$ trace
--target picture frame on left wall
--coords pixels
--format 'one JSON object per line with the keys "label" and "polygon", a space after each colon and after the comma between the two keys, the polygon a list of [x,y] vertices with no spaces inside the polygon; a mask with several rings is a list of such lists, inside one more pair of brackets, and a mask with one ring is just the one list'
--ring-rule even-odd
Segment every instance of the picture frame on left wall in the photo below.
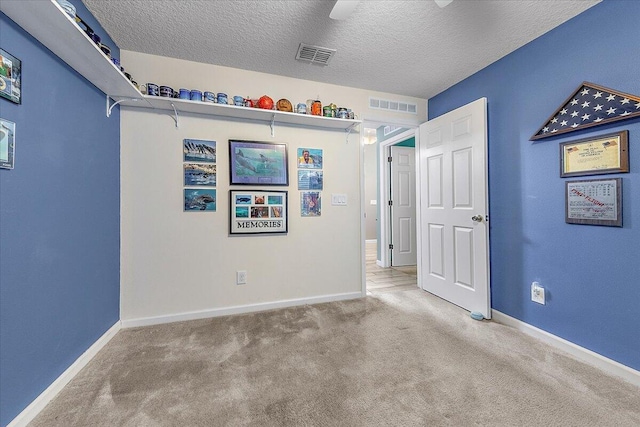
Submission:
{"label": "picture frame on left wall", "polygon": [[15,144],[15,135],[16,123],[0,118],[0,168],[7,169],[14,169]]}
{"label": "picture frame on left wall", "polygon": [[0,48],[0,97],[4,98],[16,104],[21,104],[21,75],[22,61],[4,50],[5,49]]}

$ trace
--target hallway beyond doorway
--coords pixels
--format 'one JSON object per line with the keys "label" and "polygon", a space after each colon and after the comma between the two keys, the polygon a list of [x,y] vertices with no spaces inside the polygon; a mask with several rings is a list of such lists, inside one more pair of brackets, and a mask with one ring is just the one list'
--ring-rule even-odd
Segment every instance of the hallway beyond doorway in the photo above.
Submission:
{"label": "hallway beyond doorway", "polygon": [[377,258],[377,241],[368,241],[365,243],[366,249],[366,282],[367,294],[371,295],[372,293],[387,292],[403,290],[411,290],[417,288],[417,265],[410,266],[383,268],[378,266],[376,262]]}

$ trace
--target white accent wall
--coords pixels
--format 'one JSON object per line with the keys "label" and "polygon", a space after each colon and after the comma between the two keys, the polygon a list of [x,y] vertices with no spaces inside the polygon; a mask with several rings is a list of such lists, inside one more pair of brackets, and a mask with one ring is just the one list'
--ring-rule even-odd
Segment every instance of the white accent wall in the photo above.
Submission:
{"label": "white accent wall", "polygon": [[[321,300],[359,295],[362,288],[362,252],[361,148],[358,128],[347,138],[344,131],[330,131],[312,128],[277,125],[272,139],[268,124],[196,115],[181,114],[177,130],[172,118],[161,111],[122,107],[121,114],[121,316],[124,325],[141,324],[208,316],[207,314],[248,311],[253,307],[287,305],[287,301]],[[350,107],[359,115],[366,114],[368,98],[373,92],[138,53],[122,51],[122,63],[138,82],[152,82],[173,87],[226,92],[231,97],[237,94],[254,98],[267,94],[275,100],[286,97],[294,104],[319,96],[322,101]],[[289,153],[289,187],[261,187],[289,191],[289,233],[285,235],[229,236],[229,189],[261,189],[255,186],[229,186],[228,139],[241,139],[287,143]],[[183,212],[183,163],[182,142],[184,138],[217,140],[217,212]],[[300,192],[297,188],[296,151],[302,147],[323,149],[324,188],[322,192],[322,215],[318,217],[300,217]],[[348,206],[331,206],[331,193],[347,194]],[[248,284],[235,285],[236,270],[248,271]],[[385,115],[388,121],[407,121],[404,116]],[[406,101],[425,106],[424,100],[406,97]],[[424,121],[425,110],[412,120]]]}

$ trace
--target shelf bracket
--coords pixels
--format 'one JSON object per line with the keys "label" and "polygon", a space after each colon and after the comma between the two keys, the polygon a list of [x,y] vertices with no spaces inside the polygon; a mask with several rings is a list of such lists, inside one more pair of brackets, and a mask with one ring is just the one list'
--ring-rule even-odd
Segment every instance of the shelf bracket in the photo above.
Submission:
{"label": "shelf bracket", "polygon": [[354,123],[346,129],[345,128],[346,138],[346,142],[348,145],[348,139],[350,134],[355,127],[358,126],[359,123]]}
{"label": "shelf bracket", "polygon": [[109,95],[106,95],[106,116],[110,118],[112,111],[114,107],[125,101],[131,101],[135,102],[140,100],[136,98],[125,98],[117,101],[113,103],[110,102],[110,98]]}
{"label": "shelf bracket", "polygon": [[176,129],[177,128],[179,128],[179,116],[173,102],[171,102],[170,105],[172,106],[174,113],[173,117],[169,114],[174,120]]}
{"label": "shelf bracket", "polygon": [[275,116],[277,115],[273,114],[272,117],[272,119],[270,125],[271,133],[271,137],[274,138],[275,136]]}

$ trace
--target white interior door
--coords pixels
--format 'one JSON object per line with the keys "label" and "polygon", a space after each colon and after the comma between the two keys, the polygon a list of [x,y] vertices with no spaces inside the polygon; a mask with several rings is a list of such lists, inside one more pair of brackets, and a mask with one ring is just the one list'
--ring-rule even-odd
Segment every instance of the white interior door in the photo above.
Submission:
{"label": "white interior door", "polygon": [[421,198],[421,252],[423,256],[421,268],[423,289],[441,297],[467,310],[481,312],[487,319],[491,316],[490,301],[488,227],[486,98],[482,98],[469,104],[430,121],[420,126],[419,155],[422,180],[420,192]]}
{"label": "white interior door", "polygon": [[416,265],[417,260],[416,251],[416,216],[415,167],[415,148],[411,147],[391,146],[391,207],[390,205],[392,222],[391,235],[391,266],[399,266]]}

